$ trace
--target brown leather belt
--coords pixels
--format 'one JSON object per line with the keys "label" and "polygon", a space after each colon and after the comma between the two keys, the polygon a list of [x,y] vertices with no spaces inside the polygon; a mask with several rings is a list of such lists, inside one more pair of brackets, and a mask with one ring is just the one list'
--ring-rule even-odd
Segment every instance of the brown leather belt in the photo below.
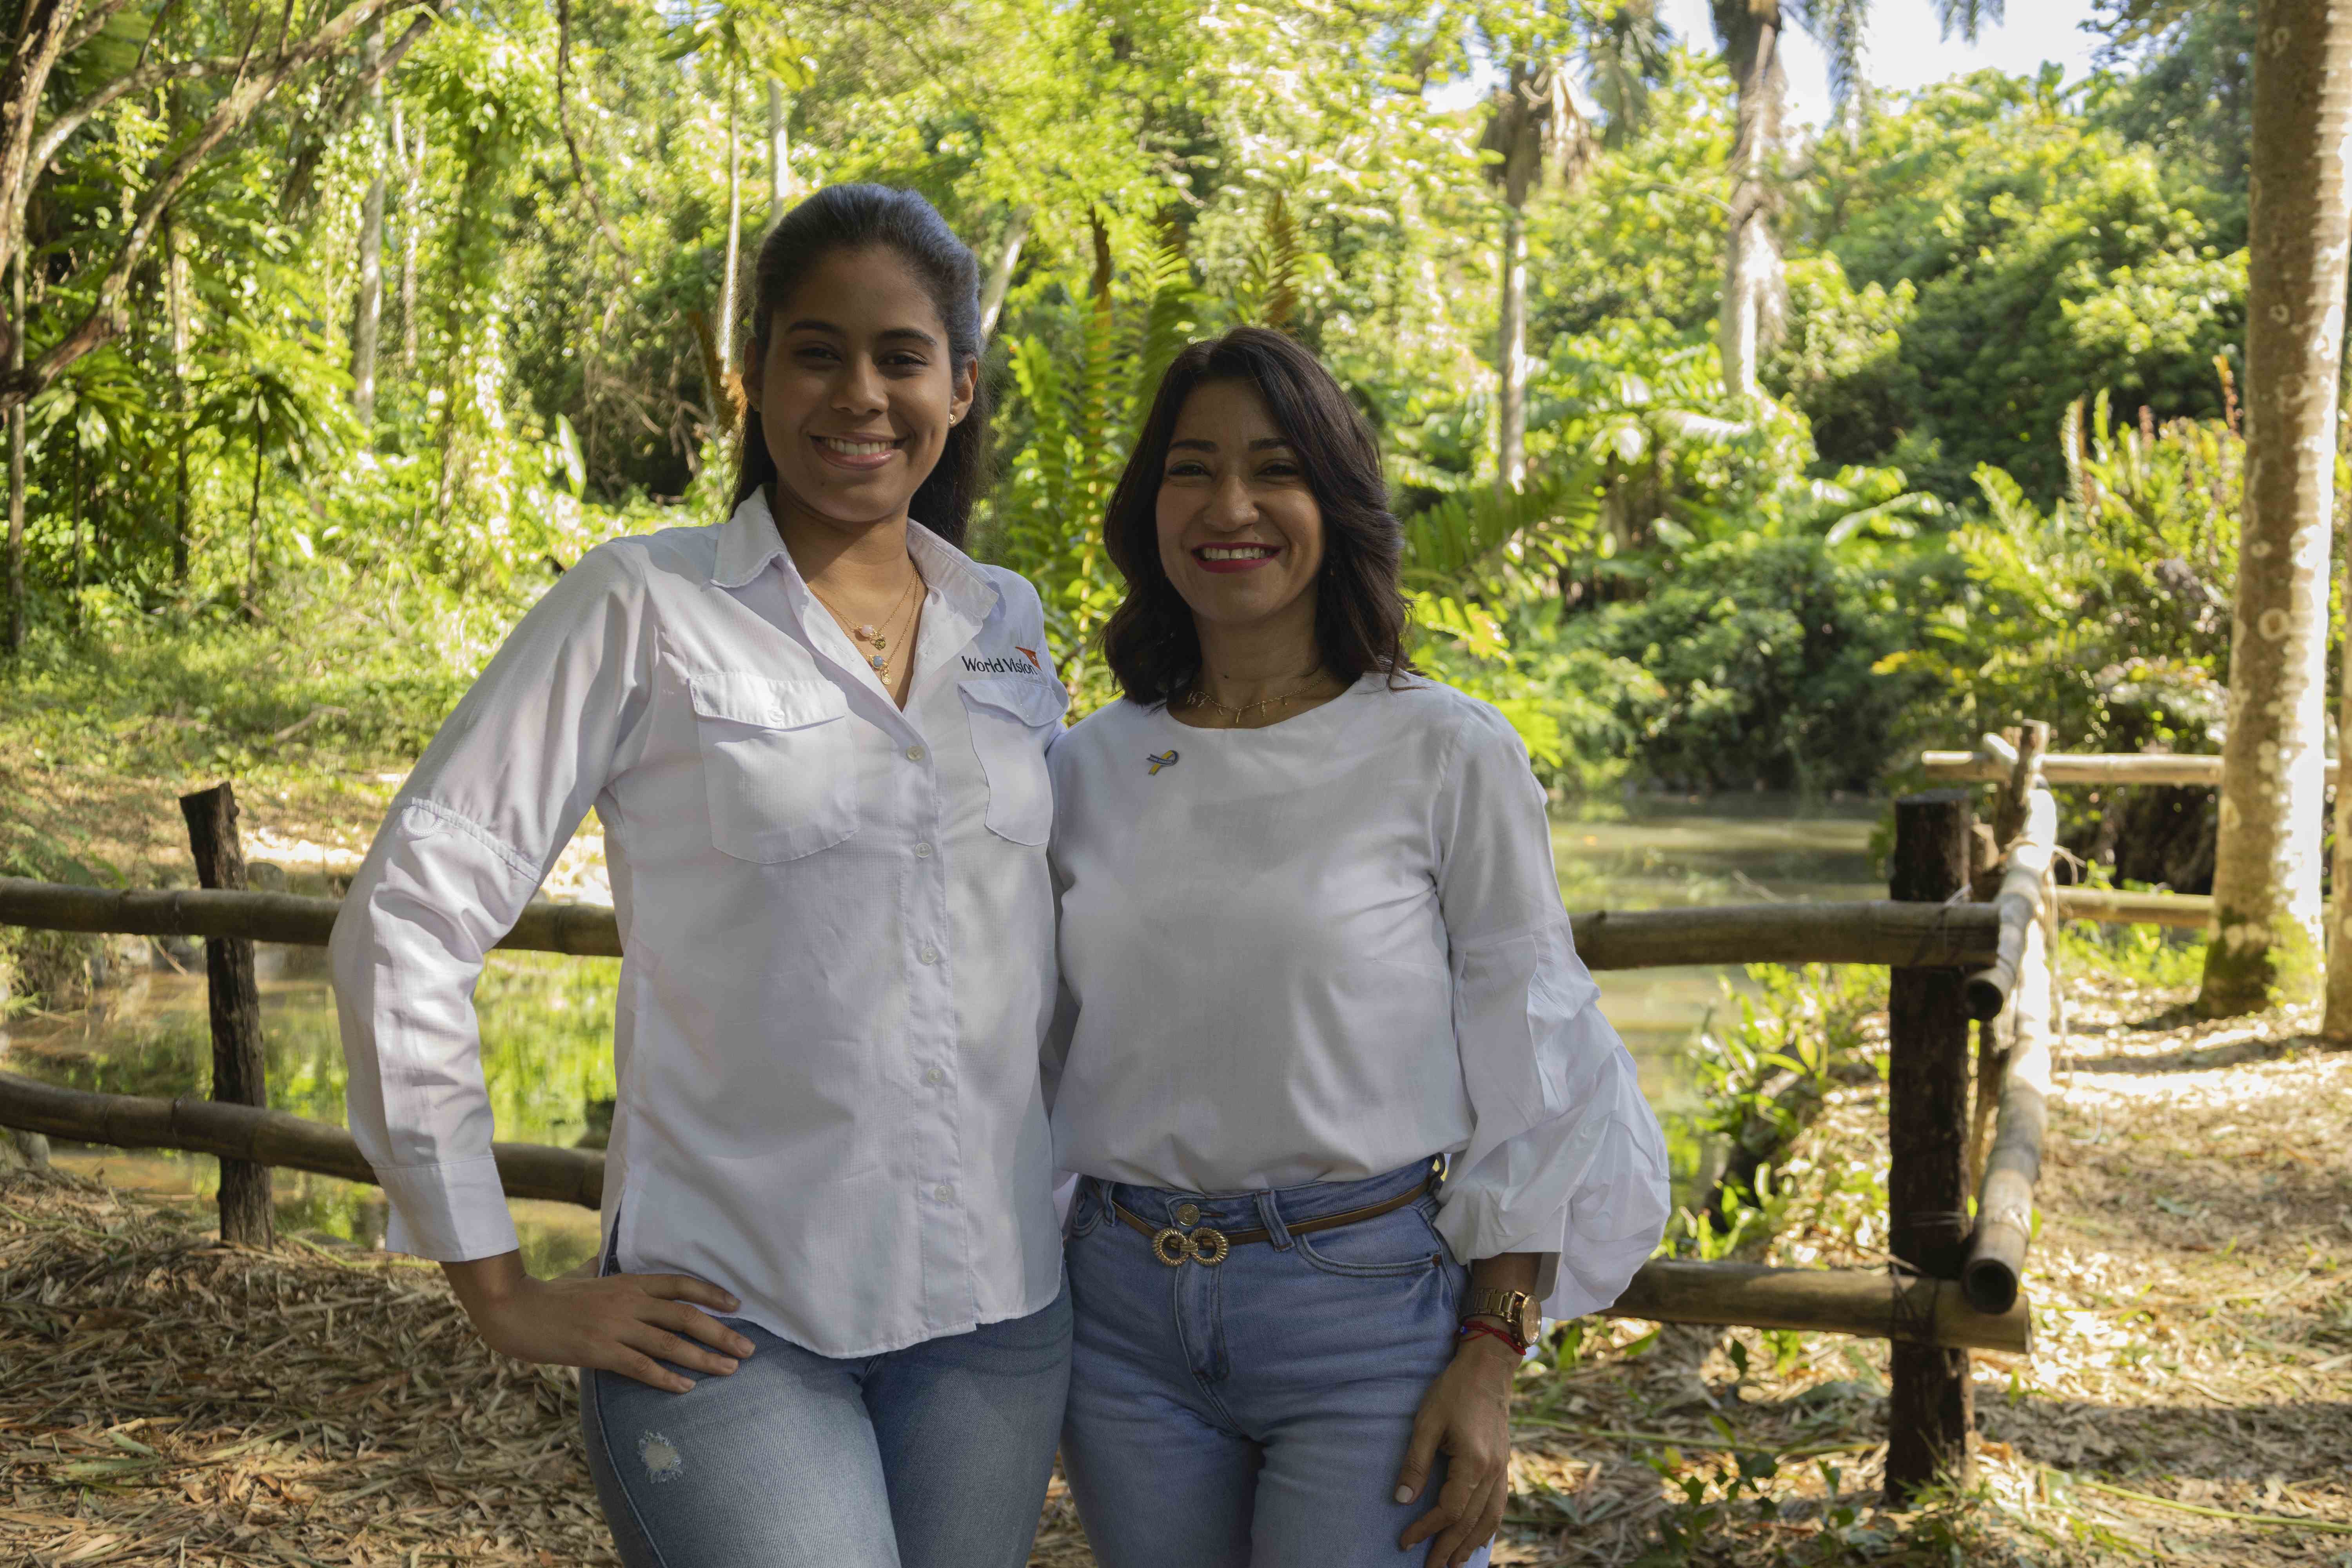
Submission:
{"label": "brown leather belt", "polygon": [[[1155,1255],[1166,1266],[1180,1267],[1188,1261],[1212,1267],[1223,1262],[1233,1246],[1268,1241],[1271,1232],[1264,1227],[1225,1232],[1205,1225],[1197,1228],[1198,1206],[1188,1203],[1179,1205],[1176,1211],[1180,1225],[1158,1227],[1108,1197],[1104,1197],[1120,1221],[1150,1238]],[[1302,1235],[1332,1229],[1376,1217],[1410,1205],[1436,1189],[1440,1178],[1434,1172],[1420,1187],[1377,1204],[1285,1226],[1290,1235]],[[1191,1221],[1182,1217],[1188,1209],[1193,1213]]]}

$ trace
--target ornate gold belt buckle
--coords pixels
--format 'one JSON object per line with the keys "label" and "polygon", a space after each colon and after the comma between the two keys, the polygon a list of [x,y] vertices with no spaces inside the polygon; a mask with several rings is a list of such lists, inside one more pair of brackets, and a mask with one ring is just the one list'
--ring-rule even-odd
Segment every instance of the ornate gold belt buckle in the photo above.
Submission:
{"label": "ornate gold belt buckle", "polygon": [[1162,1228],[1152,1237],[1152,1247],[1156,1257],[1165,1265],[1174,1268],[1190,1261],[1211,1267],[1221,1264],[1230,1253],[1230,1242],[1224,1234],[1215,1228],[1205,1226],[1190,1233],[1171,1226]]}

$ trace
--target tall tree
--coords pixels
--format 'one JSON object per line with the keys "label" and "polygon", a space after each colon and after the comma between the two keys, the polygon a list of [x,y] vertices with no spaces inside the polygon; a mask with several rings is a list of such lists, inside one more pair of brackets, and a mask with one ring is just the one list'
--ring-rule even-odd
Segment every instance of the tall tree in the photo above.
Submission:
{"label": "tall tree", "polygon": [[[358,278],[352,337],[352,409],[363,430],[373,426],[378,350],[383,291],[382,256],[386,192],[386,158],[382,79],[378,77],[370,86],[373,172],[362,200],[359,240]],[[362,68],[371,70],[380,62],[383,49],[380,23],[370,33],[362,53]]]}
{"label": "tall tree", "polygon": [[[1563,10],[1540,5],[1523,16],[1488,21],[1486,30],[1488,51],[1510,60],[1506,83],[1491,98],[1480,150],[1492,155],[1487,175],[1504,200],[1498,264],[1496,484],[1499,490],[1515,493],[1525,480],[1527,350],[1527,204],[1537,191],[1556,181],[1572,188],[1602,146],[1619,145],[1646,113],[1649,86],[1665,70],[1667,37],[1656,18],[1654,0],[1601,0]],[[1602,116],[1597,126],[1570,86],[1570,61],[1580,64]]]}
{"label": "tall tree", "polygon": [[[1785,268],[1775,221],[1781,201],[1775,170],[1787,86],[1780,48],[1789,25],[1799,25],[1822,47],[1834,109],[1843,113],[1864,86],[1864,54],[1869,0],[1710,0],[1714,27],[1736,89],[1735,133],[1729,161],[1732,186],[1727,213],[1719,342],[1725,384],[1740,395],[1756,395],[1760,355],[1782,335],[1788,305]],[[2000,22],[2006,0],[1933,0],[1942,31],[1974,41],[1984,21]]]}
{"label": "tall tree", "polygon": [[[16,363],[26,323],[15,314],[0,325],[12,366],[0,379],[0,412],[14,407],[50,384],[65,369],[120,336],[128,323],[127,296],[170,205],[248,124],[278,89],[298,77],[355,53],[361,35],[383,17],[428,4],[428,0],[352,0],[305,37],[295,37],[281,21],[268,49],[259,47],[262,15],[257,11],[251,41],[242,55],[220,58],[163,58],[144,61],[35,127],[49,81],[59,62],[99,37],[129,0],[28,0],[16,17],[5,66],[0,68],[0,267],[11,261],[25,243],[25,216],[31,195],[65,142],[100,111],[127,96],[152,91],[173,80],[229,75],[232,84],[206,117],[166,148],[133,188],[139,194],[100,275],[74,280],[73,296],[89,300],[85,313],[37,355]],[[428,25],[421,17],[402,43]]]}
{"label": "tall tree", "polygon": [[2327,582],[2348,240],[2352,240],[2344,141],[2352,132],[2352,0],[2259,0],[2252,75],[2246,370],[2247,452],[2214,887],[2215,926],[2198,1005],[2207,1016],[2231,1016],[2311,994],[2318,960]]}
{"label": "tall tree", "polygon": [[1576,105],[1561,64],[1514,59],[1506,85],[1494,94],[1481,148],[1497,155],[1488,173],[1503,197],[1496,350],[1498,421],[1496,482],[1498,489],[1515,493],[1525,480],[1527,273],[1526,206],[1531,195],[1555,174],[1571,181],[1590,158],[1592,142],[1588,121]]}

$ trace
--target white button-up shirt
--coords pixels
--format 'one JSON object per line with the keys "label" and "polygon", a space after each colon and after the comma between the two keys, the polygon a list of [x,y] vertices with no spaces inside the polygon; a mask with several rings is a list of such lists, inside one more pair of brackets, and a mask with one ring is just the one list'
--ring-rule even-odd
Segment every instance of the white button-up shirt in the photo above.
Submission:
{"label": "white button-up shirt", "polygon": [[1200,730],[1128,701],[1106,707],[1070,730],[1052,750],[1064,1008],[1049,1052],[1055,1136],[1066,1169],[1113,1181],[1217,1194],[1368,1177],[1441,1152],[1454,1156],[1434,1223],[1459,1259],[1537,1252],[1549,1315],[1575,1317],[1612,1302],[1656,1245],[1670,1210],[1665,1149],[1629,1056],[1601,1012],[1559,893],[1542,794],[1517,735],[1496,710],[1442,685],[1370,675],[1332,702],[1262,730]]}
{"label": "white button-up shirt", "polygon": [[486,952],[510,927],[592,803],[602,819],[623,946],[614,1038],[618,1090],[604,1187],[605,1223],[624,1270],[688,1273],[734,1292],[753,1322],[826,1356],[867,1355],[1044,1309],[1059,1289],[1059,1248],[1038,1054],[1055,994],[1046,752],[1068,700],[1051,669],[1035,590],[913,526],[908,547],[928,585],[904,711],[795,570],[763,499],[754,496],[726,524],[610,541],[587,553],[520,622],[409,775],[343,904],[331,956],[350,1075],[349,1123],[392,1202],[391,1247],[444,1261],[485,1258],[517,1246],[496,1170],[471,993]]}

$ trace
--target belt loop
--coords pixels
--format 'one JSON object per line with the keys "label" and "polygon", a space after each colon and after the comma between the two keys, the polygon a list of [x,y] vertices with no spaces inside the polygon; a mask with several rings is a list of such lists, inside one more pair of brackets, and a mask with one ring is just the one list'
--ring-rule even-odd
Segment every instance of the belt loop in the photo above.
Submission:
{"label": "belt loop", "polygon": [[1294,1246],[1294,1239],[1284,1222],[1273,1191],[1261,1189],[1255,1195],[1255,1202],[1263,1226],[1268,1233],[1267,1241],[1277,1251],[1288,1250]]}

